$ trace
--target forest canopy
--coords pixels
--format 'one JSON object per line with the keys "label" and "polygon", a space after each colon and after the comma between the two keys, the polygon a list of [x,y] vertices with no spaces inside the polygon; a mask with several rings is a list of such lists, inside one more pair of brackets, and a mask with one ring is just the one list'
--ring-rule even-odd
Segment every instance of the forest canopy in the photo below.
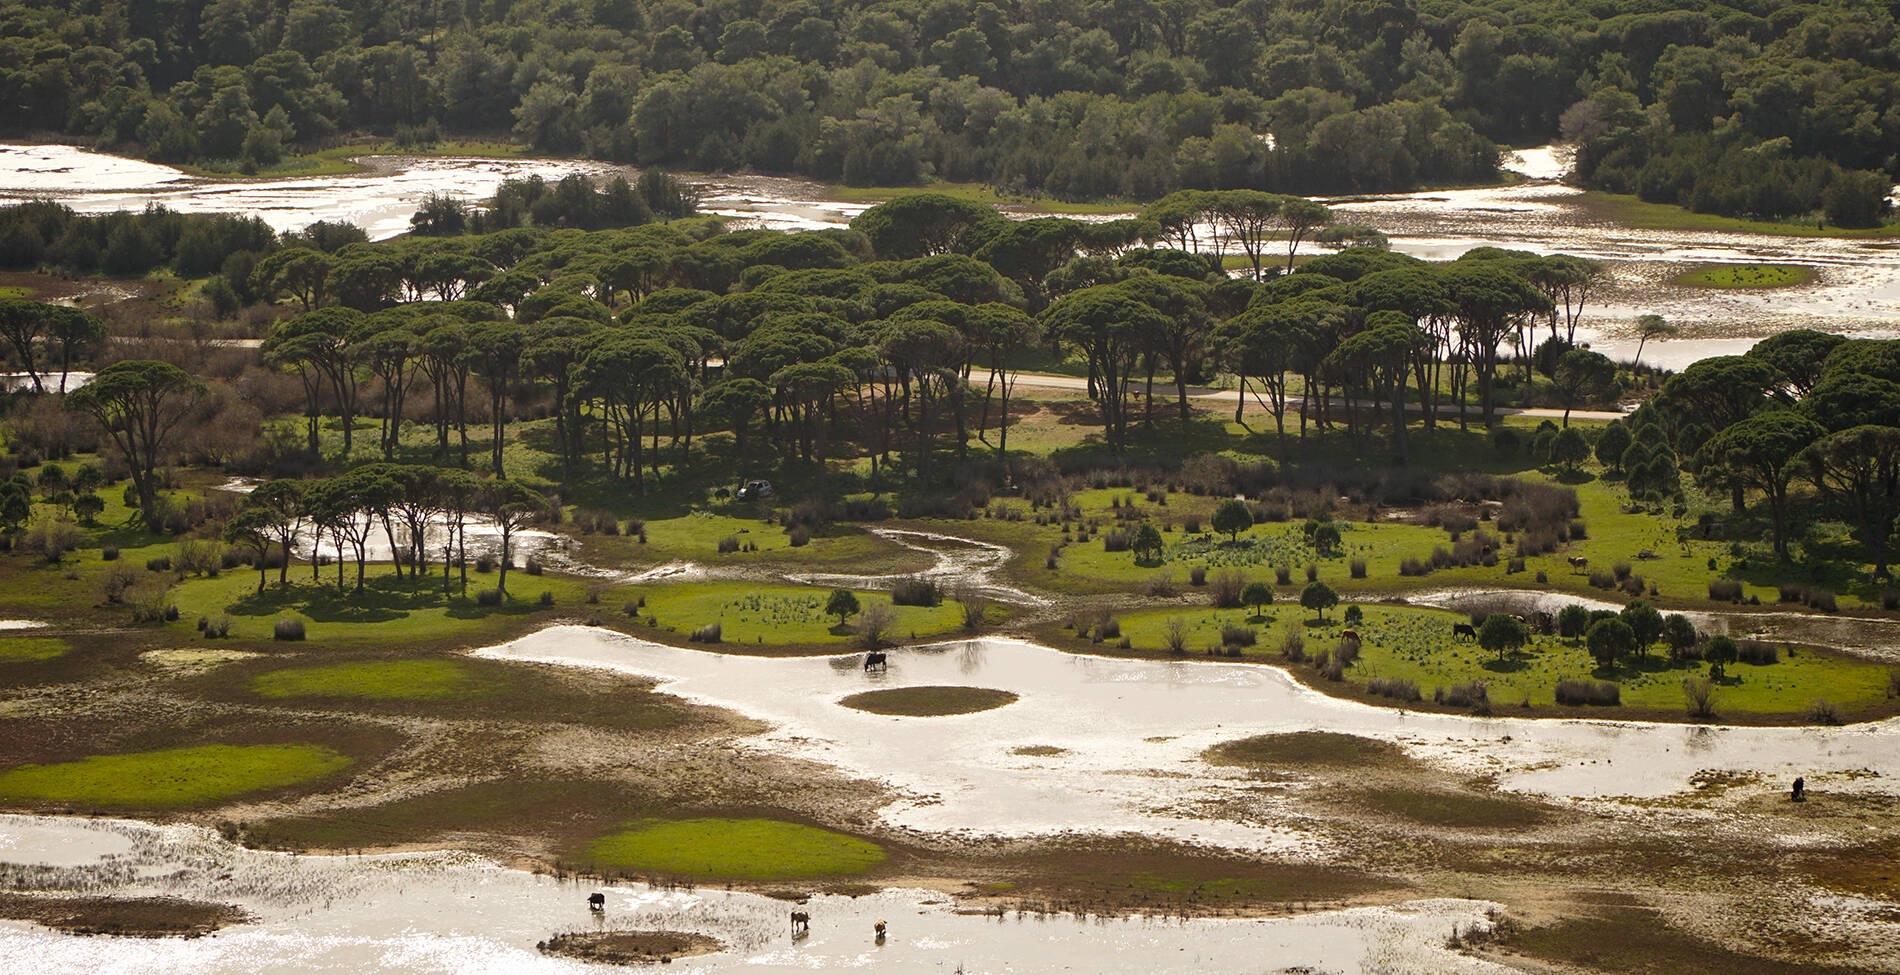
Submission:
{"label": "forest canopy", "polygon": [[1115,3],[808,0],[737,4],[668,0],[531,1],[454,4],[336,0],[150,2],[0,2],[0,135],[56,133],[170,162],[259,167],[346,134],[376,133],[417,145],[447,136],[509,135],[544,151],[712,171],[789,172],[860,185],[902,185],[937,177],[1065,198],[1157,198],[1182,188],[1324,193],[1390,190],[1491,178],[1501,143],[1542,142],[1561,135],[1581,143],[1580,176],[1589,184],[1712,212],[1783,218],[1821,213],[1838,224],[1877,223],[1900,162],[1900,47],[1891,6],[1864,0],[1820,4],[1588,2],[1340,2],[1119,0]]}

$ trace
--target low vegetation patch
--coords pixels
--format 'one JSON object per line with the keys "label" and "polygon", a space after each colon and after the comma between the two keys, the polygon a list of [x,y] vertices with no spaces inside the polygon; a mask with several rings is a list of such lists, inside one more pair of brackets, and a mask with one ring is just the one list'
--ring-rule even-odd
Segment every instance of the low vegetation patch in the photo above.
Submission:
{"label": "low vegetation patch", "polygon": [[1357,803],[1376,811],[1427,826],[1482,829],[1495,829],[1529,827],[1542,823],[1548,816],[1544,809],[1530,802],[1501,796],[1405,789],[1378,789],[1363,791],[1355,796]]}
{"label": "low vegetation patch", "polygon": [[1387,767],[1408,762],[1404,754],[1394,743],[1353,735],[1322,731],[1304,731],[1291,733],[1262,735],[1214,745],[1203,753],[1203,759],[1211,764],[1274,768],[1289,766],[1314,766],[1330,768],[1354,768]]}
{"label": "low vegetation patch", "polygon": [[869,691],[851,695],[840,700],[842,706],[878,714],[904,716],[941,716],[973,713],[1002,707],[1018,700],[1020,695],[1002,690],[961,686],[920,686]]}
{"label": "low vegetation patch", "polygon": [[50,659],[60,656],[70,649],[70,645],[63,640],[55,638],[8,638],[0,639],[0,663],[28,662]]}
{"label": "low vegetation patch", "polygon": [[1673,283],[1679,286],[1724,289],[1761,289],[1787,287],[1806,284],[1814,280],[1816,275],[1813,269],[1801,266],[1780,264],[1719,264],[1702,266],[1675,276]]}
{"label": "low vegetation patch", "polygon": [[1044,745],[1020,746],[1012,750],[1011,754],[1026,757],[1053,757],[1066,754],[1068,750],[1056,746]]}
{"label": "low vegetation patch", "polygon": [[75,761],[45,765],[25,765],[0,773],[0,800],[83,804],[125,807],[169,807],[199,804],[315,780],[344,770],[352,760],[324,746],[275,744],[270,745],[208,745],[137,753],[93,756]]}
{"label": "low vegetation patch", "polygon": [[880,846],[867,840],[801,824],[765,819],[706,818],[682,820],[647,820],[596,840],[584,854],[595,867],[642,871],[673,876],[746,880],[776,880],[860,873],[882,863],[886,854]]}
{"label": "low vegetation patch", "polygon": [[196,937],[229,925],[247,922],[252,917],[240,908],[230,905],[170,898],[58,897],[0,893],[0,918],[29,921],[72,934],[153,937],[175,936]]}
{"label": "low vegetation patch", "polygon": [[608,931],[564,933],[537,944],[537,949],[543,953],[595,963],[626,965],[668,963],[674,959],[713,953],[723,950],[725,946],[716,939],[692,932],[657,931]]}
{"label": "low vegetation patch", "polygon": [[262,696],[272,698],[318,697],[369,700],[436,700],[469,693],[480,689],[465,667],[453,661],[437,660],[402,660],[347,663],[280,670],[258,676],[252,683],[253,689]]}

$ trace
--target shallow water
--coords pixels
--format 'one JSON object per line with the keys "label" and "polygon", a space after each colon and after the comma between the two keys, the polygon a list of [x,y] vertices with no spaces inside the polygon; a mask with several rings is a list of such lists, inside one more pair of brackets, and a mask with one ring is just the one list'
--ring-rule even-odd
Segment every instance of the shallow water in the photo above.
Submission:
{"label": "shallow water", "polygon": [[870,528],[870,532],[907,548],[932,555],[937,560],[933,566],[919,573],[869,575],[834,573],[793,573],[786,576],[789,580],[809,585],[874,589],[883,589],[904,578],[916,577],[941,581],[953,588],[962,588],[978,595],[1018,605],[1047,605],[1047,599],[995,581],[994,576],[1016,553],[1006,546],[949,535],[913,530]]}
{"label": "shallow water", "polygon": [[[0,835],[63,836],[69,844],[120,843],[137,849],[109,868],[69,869],[39,878],[40,886],[71,892],[177,896],[237,904],[258,919],[196,940],[79,938],[18,922],[0,922],[0,970],[41,975],[113,973],[385,972],[456,973],[581,973],[604,969],[540,955],[534,943],[569,930],[666,928],[709,934],[729,945],[724,953],[673,962],[670,971],[774,973],[846,969],[963,972],[1143,971],[1181,973],[1308,970],[1371,973],[1504,972],[1505,968],[1445,952],[1442,939],[1455,926],[1485,925],[1481,901],[1435,900],[1266,920],[1202,920],[958,914],[946,898],[926,891],[892,890],[858,898],[816,897],[803,907],[813,918],[809,937],[790,938],[787,903],[755,895],[714,890],[662,890],[632,883],[595,888],[499,867],[480,858],[454,853],[326,857],[263,853],[232,847],[204,829],[123,821],[0,816]],[[584,899],[596,888],[607,894],[606,911],[594,916]],[[874,921],[888,921],[891,935],[880,945],[871,935]]]}
{"label": "shallow water", "polygon": [[[894,826],[937,832],[1002,835],[1051,835],[1067,831],[1136,832],[1238,849],[1321,849],[1325,841],[1305,831],[1295,804],[1263,811],[1264,819],[1242,823],[1205,817],[1202,811],[1232,800],[1259,801],[1253,780],[1198,759],[1214,743],[1257,734],[1322,729],[1396,741],[1414,758],[1459,774],[1490,774],[1506,789],[1567,799],[1660,797],[1687,791],[1696,772],[1710,769],[1754,773],[1774,783],[1799,775],[1842,791],[1892,792],[1900,787],[1900,720],[1840,728],[1732,728],[1583,720],[1484,718],[1410,712],[1340,700],[1303,688],[1275,667],[1211,662],[1130,660],[1071,654],[1014,640],[981,640],[894,650],[887,674],[865,674],[857,657],[783,659],[735,656],[658,645],[602,630],[567,625],[479,652],[481,656],[611,669],[658,679],[664,691],[764,720],[774,729],[744,742],[745,747],[808,758],[890,782],[901,794],[882,814]],[[989,687],[1018,693],[1020,701],[991,711],[951,717],[917,718],[872,715],[837,705],[841,697],[869,688],[944,684]],[[1042,759],[1011,754],[1027,745],[1057,746],[1066,753]]]}

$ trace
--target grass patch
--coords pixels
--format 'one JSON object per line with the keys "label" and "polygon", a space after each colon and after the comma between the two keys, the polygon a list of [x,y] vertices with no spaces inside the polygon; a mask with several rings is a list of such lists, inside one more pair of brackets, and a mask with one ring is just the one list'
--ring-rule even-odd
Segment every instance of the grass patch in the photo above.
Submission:
{"label": "grass patch", "polygon": [[321,745],[209,745],[127,754],[93,756],[76,761],[47,765],[25,765],[0,773],[0,799],[132,807],[161,807],[199,804],[315,780],[341,771],[352,763],[349,758]]}
{"label": "grass patch", "polygon": [[1375,789],[1357,793],[1355,802],[1373,810],[1427,826],[1463,828],[1517,828],[1541,824],[1548,816],[1545,810],[1529,802],[1496,796],[1403,789]]}
{"label": "grass patch", "polygon": [[233,619],[232,636],[247,639],[267,638],[278,621],[288,619],[304,622],[307,640],[314,644],[368,643],[378,646],[407,646],[499,639],[522,623],[549,616],[538,600],[543,592],[552,593],[556,611],[577,609],[584,602],[588,581],[548,573],[536,577],[520,570],[509,572],[507,598],[498,606],[479,606],[476,594],[493,585],[495,574],[470,571],[468,593],[460,593],[459,575],[453,581],[454,594],[444,595],[440,570],[425,578],[397,577],[389,565],[370,565],[364,591],[354,589],[355,565],[345,566],[346,588],[335,586],[335,565],[324,569],[324,582],[312,582],[307,566],[293,567],[289,587],[280,588],[273,573],[266,589],[258,593],[256,573],[232,570],[214,578],[189,578],[174,588],[170,597],[180,608],[181,620],[228,615]]}
{"label": "grass patch", "polygon": [[592,865],[690,877],[747,880],[776,880],[862,873],[884,861],[884,849],[869,841],[818,828],[776,820],[707,818],[682,820],[647,820],[593,842],[585,852]]}
{"label": "grass patch", "polygon": [[[1451,626],[1468,618],[1463,614],[1425,608],[1360,604],[1364,618],[1355,628],[1361,637],[1360,660],[1345,671],[1345,682],[1360,685],[1375,677],[1412,680],[1429,699],[1434,689],[1477,680],[1487,682],[1493,707],[1515,707],[1527,700],[1533,707],[1553,707],[1556,683],[1566,679],[1611,680],[1619,686],[1623,707],[1673,716],[1683,713],[1682,678],[1709,673],[1708,665],[1697,661],[1672,662],[1659,648],[1639,660],[1601,671],[1581,641],[1540,635],[1523,651],[1501,660],[1472,641],[1455,639]],[[1814,649],[1803,649],[1772,664],[1732,664],[1717,688],[1715,706],[1720,715],[1800,715],[1817,698],[1825,698],[1848,712],[1885,707],[1888,672],[1884,665],[1855,656]],[[1189,653],[1219,645],[1222,626],[1251,626],[1260,630],[1257,645],[1243,649],[1243,658],[1281,663],[1279,648],[1287,631],[1303,633],[1309,654],[1333,647],[1342,629],[1342,607],[1329,613],[1329,623],[1320,626],[1313,614],[1294,605],[1276,604],[1255,618],[1251,609],[1171,608],[1120,615],[1121,630],[1136,651],[1164,653],[1168,621],[1178,617],[1186,624]]]}
{"label": "grass patch", "polygon": [[1829,225],[1818,226],[1814,222],[1763,221],[1695,212],[1679,206],[1646,202],[1635,196],[1591,191],[1577,197],[1580,207],[1601,219],[1641,229],[1703,231],[1726,231],[1784,236],[1871,239],[1887,238],[1895,235],[1896,229],[1891,225],[1869,228],[1845,228]]}
{"label": "grass patch", "polygon": [[920,686],[860,692],[839,700],[842,706],[881,715],[914,716],[941,716],[974,713],[1002,707],[1018,700],[1020,695],[1001,690],[960,686]]}
{"label": "grass patch", "polygon": [[1394,743],[1347,734],[1319,731],[1305,731],[1292,733],[1263,735],[1214,745],[1203,753],[1203,759],[1211,764],[1273,768],[1285,766],[1315,766],[1329,768],[1374,768],[1410,763]]}
{"label": "grass patch", "polygon": [[399,660],[344,663],[275,671],[258,676],[251,684],[257,693],[268,698],[316,697],[379,700],[433,700],[465,694],[480,689],[465,667],[453,661],[435,660]]}
{"label": "grass patch", "polygon": [[1052,757],[1067,754],[1068,750],[1056,746],[1044,745],[1033,745],[1029,746],[1021,746],[1011,750],[1011,754],[1026,757]]}
{"label": "grass patch", "polygon": [[1724,289],[1767,289],[1796,286],[1809,283],[1815,279],[1817,273],[1811,268],[1796,265],[1774,264],[1715,264],[1701,266],[1676,276],[1671,282],[1679,286]]}
{"label": "grass patch", "polygon": [[[823,612],[830,589],[792,585],[762,585],[746,582],[700,582],[658,586],[639,590],[648,602],[642,614],[681,635],[715,623],[721,625],[721,645],[764,644],[768,645],[837,644],[857,638],[851,625],[838,626],[838,618]],[[939,607],[895,606],[891,637],[898,640],[949,633],[963,628],[960,606],[946,599]],[[857,592],[861,606],[892,606],[889,592]]]}
{"label": "grass patch", "polygon": [[1029,197],[998,193],[994,188],[984,184],[971,182],[938,182],[918,186],[900,187],[864,187],[829,185],[825,187],[825,194],[836,201],[854,203],[881,203],[902,196],[924,193],[934,193],[989,206],[1049,214],[1088,215],[1130,214],[1140,208],[1141,204],[1127,201],[1107,200],[1088,202],[1072,202],[1040,197]]}
{"label": "grass patch", "polygon": [[57,657],[70,650],[70,646],[66,641],[55,638],[0,638],[0,663],[12,663],[45,660]]}

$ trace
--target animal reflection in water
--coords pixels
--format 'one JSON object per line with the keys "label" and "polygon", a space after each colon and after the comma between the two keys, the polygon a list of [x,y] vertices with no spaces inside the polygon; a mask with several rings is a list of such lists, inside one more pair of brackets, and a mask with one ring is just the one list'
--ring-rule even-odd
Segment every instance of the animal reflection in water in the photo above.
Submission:
{"label": "animal reflection in water", "polygon": [[887,654],[883,651],[871,651],[866,654],[863,666],[864,672],[870,672],[874,670],[881,672],[887,670]]}

